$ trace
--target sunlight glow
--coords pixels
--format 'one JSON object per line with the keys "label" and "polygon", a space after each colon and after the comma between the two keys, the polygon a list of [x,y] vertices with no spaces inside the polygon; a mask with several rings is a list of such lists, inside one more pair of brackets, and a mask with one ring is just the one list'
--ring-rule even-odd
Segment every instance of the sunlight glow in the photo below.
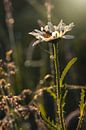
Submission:
{"label": "sunlight glow", "polygon": [[[70,4],[71,4],[78,7],[83,7],[83,6],[86,7],[86,0],[69,0]],[[80,8],[80,9],[81,9],[82,8]]]}

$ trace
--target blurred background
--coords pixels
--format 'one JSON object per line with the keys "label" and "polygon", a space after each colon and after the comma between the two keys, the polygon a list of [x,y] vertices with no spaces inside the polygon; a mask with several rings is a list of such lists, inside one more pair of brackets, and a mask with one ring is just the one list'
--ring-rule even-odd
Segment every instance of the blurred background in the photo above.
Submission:
{"label": "blurred background", "polygon": [[[20,91],[24,88],[28,88],[28,87],[32,88],[36,87],[36,86],[40,79],[41,79],[48,73],[50,73],[49,54],[39,47],[32,48],[32,43],[35,39],[31,36],[27,34],[34,29],[40,29],[39,24],[41,20],[44,24],[47,24],[47,10],[44,4],[48,1],[46,0],[1,0],[0,3],[0,57],[3,58],[5,57],[5,52],[10,49],[14,49],[14,59],[19,71],[15,80],[16,86],[16,92]],[[66,64],[72,57],[77,56],[78,58],[77,64],[70,70],[70,74],[67,76],[66,81],[67,82],[71,84],[77,84],[86,85],[86,42],[86,29],[85,25],[86,21],[86,1],[84,0],[61,0],[63,1],[57,0],[51,0],[52,8],[51,17],[52,15],[52,20],[53,24],[56,24],[57,26],[61,19],[67,24],[74,22],[75,26],[71,33],[75,36],[75,40],[63,40],[60,42],[59,49],[60,47],[59,55],[61,71],[62,71]],[[47,46],[45,42],[43,46],[43,43],[42,46],[43,48],[47,49]]]}
{"label": "blurred background", "polygon": [[[35,29],[39,29],[41,24],[47,24],[48,19],[47,18],[47,13],[46,2],[50,2],[47,0],[0,0],[0,58],[6,59],[5,58],[5,54],[7,50],[13,49],[14,53],[13,58],[14,56],[14,61],[18,69],[17,73],[14,80],[14,87],[16,94],[20,93],[23,89],[30,88],[34,90],[39,82],[46,74],[50,74],[51,72],[50,67],[50,63],[49,54],[44,50],[48,50],[48,44],[45,43],[40,45],[41,47],[37,46],[33,48],[32,45],[35,39],[27,33]],[[69,60],[74,57],[78,57],[78,60],[76,64],[72,67],[67,76],[65,80],[65,82],[69,84],[82,85],[86,85],[86,25],[86,0],[51,0],[51,4],[52,5],[48,6],[52,8],[51,15],[52,23],[56,25],[59,23],[61,19],[67,24],[74,22],[75,26],[71,32],[75,37],[73,40],[62,40],[59,45],[59,54],[60,68],[61,72]],[[73,102],[69,105],[73,107],[76,103],[78,105],[77,101],[79,94],[75,91],[71,92],[69,92],[70,98],[74,98],[76,102]]]}

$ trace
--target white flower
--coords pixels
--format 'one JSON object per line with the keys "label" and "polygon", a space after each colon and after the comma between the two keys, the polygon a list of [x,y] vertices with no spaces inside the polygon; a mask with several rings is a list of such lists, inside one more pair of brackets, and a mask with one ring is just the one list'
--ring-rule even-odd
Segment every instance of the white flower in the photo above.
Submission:
{"label": "white flower", "polygon": [[29,33],[30,34],[34,36],[35,36],[36,39],[39,39],[37,40],[33,43],[33,46],[39,44],[39,43],[44,41],[47,42],[52,41],[57,39],[57,40],[61,38],[70,39],[74,38],[74,36],[70,35],[64,35],[68,32],[71,31],[74,26],[74,23],[72,23],[68,25],[67,25],[61,20],[59,24],[58,25],[58,26],[53,25],[51,22],[47,22],[49,23],[44,27],[40,27],[42,28],[39,30],[35,29],[35,30]]}

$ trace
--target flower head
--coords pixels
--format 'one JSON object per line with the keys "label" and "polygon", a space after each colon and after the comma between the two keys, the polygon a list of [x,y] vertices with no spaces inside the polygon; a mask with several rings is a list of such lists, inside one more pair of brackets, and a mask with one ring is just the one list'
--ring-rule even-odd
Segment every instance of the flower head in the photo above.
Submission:
{"label": "flower head", "polygon": [[40,30],[34,29],[35,30],[29,33],[30,34],[36,37],[36,39],[39,39],[37,40],[33,43],[33,46],[39,44],[39,43],[44,41],[47,42],[55,40],[60,38],[71,39],[74,37],[71,35],[64,35],[68,32],[71,31],[74,26],[74,23],[70,23],[69,25],[66,25],[63,21],[62,19],[59,24],[58,25],[58,26],[53,25],[51,22],[47,22],[49,23],[45,26],[43,28],[42,26]]}

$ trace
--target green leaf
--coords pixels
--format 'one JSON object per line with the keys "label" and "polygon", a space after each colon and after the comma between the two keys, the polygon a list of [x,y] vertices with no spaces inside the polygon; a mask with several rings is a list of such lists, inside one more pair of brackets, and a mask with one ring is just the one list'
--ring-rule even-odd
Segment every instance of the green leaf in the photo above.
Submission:
{"label": "green leaf", "polygon": [[48,88],[47,91],[50,95],[51,96],[52,96],[55,101],[56,99],[56,97],[55,92],[54,92]]}
{"label": "green leaf", "polygon": [[24,130],[21,128],[19,128],[19,130]]}
{"label": "green leaf", "polygon": [[40,107],[40,111],[44,117],[45,115],[46,117],[46,112],[43,104],[41,103],[40,102],[39,109]]}
{"label": "green leaf", "polygon": [[46,112],[43,104],[40,104],[39,108],[40,106],[40,110],[41,116],[44,122],[47,126],[48,127],[53,130],[56,130],[56,126],[53,120],[51,122],[50,117],[47,118]]}
{"label": "green leaf", "polygon": [[50,120],[49,116],[48,118],[44,115],[41,113],[41,116],[44,122],[47,126],[49,128],[52,130],[57,130],[57,127],[54,123],[54,121],[50,121]]}
{"label": "green leaf", "polygon": [[73,58],[72,58],[68,63],[64,69],[61,76],[60,81],[60,87],[62,87],[63,83],[63,81],[69,70],[72,66],[77,60],[77,57]]}
{"label": "green leaf", "polygon": [[85,96],[85,90],[83,89],[81,89],[81,94],[80,107],[80,117],[82,117],[84,112],[85,102],[85,98],[84,100]]}
{"label": "green leaf", "polygon": [[81,92],[80,104],[79,108],[80,106],[80,114],[78,124],[76,130],[78,130],[80,127],[81,129],[81,127],[83,120],[85,108],[85,91],[82,87]]}
{"label": "green leaf", "polygon": [[65,104],[66,102],[65,101],[68,91],[69,90],[65,90],[65,92],[62,98],[62,105],[64,111]]}

